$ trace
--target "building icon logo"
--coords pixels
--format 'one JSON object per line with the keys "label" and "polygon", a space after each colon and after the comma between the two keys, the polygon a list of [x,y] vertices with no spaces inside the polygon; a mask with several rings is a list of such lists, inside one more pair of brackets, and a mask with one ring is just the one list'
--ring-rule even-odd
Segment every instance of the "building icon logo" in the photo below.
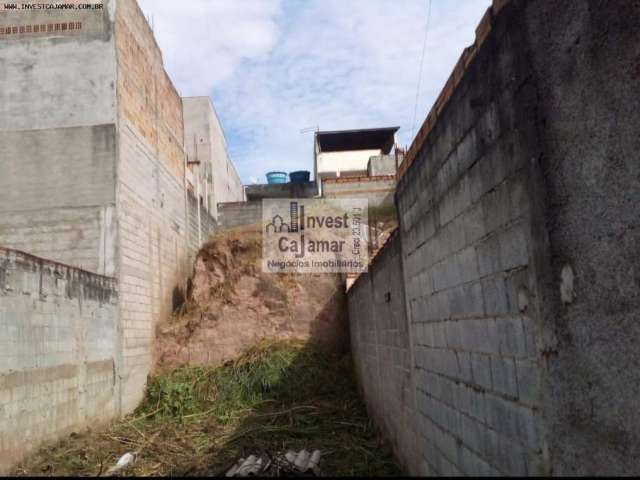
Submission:
{"label": "building icon logo", "polygon": [[283,218],[278,214],[272,217],[272,222],[266,226],[266,233],[290,233],[291,229],[289,225],[285,223]]}
{"label": "building icon logo", "polygon": [[279,214],[274,215],[270,223],[266,225],[266,233],[295,233],[304,232],[304,221],[305,217],[304,212],[304,205],[299,205],[299,202],[295,201],[291,201],[289,204],[289,224],[285,223],[283,217]]}

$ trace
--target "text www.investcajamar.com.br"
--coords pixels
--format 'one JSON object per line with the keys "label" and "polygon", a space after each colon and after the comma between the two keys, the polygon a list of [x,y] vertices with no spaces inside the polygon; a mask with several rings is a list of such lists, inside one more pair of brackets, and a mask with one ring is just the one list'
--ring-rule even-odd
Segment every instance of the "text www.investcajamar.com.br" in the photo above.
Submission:
{"label": "text www.investcajamar.com.br", "polygon": [[103,9],[104,5],[100,3],[26,3],[4,3],[0,5],[0,10],[93,10],[98,10]]}

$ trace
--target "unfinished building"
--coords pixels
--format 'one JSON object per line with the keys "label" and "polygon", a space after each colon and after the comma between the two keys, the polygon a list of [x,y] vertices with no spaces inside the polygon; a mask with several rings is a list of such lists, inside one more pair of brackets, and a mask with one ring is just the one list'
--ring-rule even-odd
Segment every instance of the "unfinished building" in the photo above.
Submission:
{"label": "unfinished building", "polygon": [[184,135],[188,164],[195,165],[195,173],[199,180],[193,183],[202,188],[196,195],[200,203],[217,221],[218,217],[218,204],[223,203],[240,202],[245,199],[244,187],[234,165],[229,158],[226,141],[221,123],[213,105],[209,97],[186,97],[182,99],[185,130]]}
{"label": "unfinished building", "polygon": [[[0,417],[0,471],[35,443],[84,425],[130,412],[140,402],[152,363],[154,324],[171,313],[190,269],[190,260],[215,226],[215,201],[200,202],[195,195],[209,190],[215,176],[231,176],[235,191],[225,198],[242,199],[239,182],[225,154],[223,172],[217,171],[217,150],[199,163],[187,161],[184,118],[189,111],[164,69],[162,55],[152,31],[135,0],[103,0],[102,7],[89,10],[0,10],[0,246],[5,247],[0,258],[0,345],[13,344],[12,354],[0,363],[0,406],[13,414]],[[79,409],[94,382],[98,381],[102,395],[99,409]],[[99,359],[92,357],[96,350],[86,351],[90,336],[98,335],[103,345]],[[219,143],[220,131],[213,135],[213,127],[198,133],[203,144]],[[58,295],[81,302],[79,313],[61,301],[50,301]],[[25,401],[49,392],[47,409]],[[16,290],[34,302],[28,303],[10,300]],[[23,251],[52,261],[41,261],[15,251]],[[61,375],[61,383],[53,385],[52,371]],[[100,296],[92,285],[105,283]],[[33,351],[29,345],[39,345],[33,356],[20,353]],[[43,422],[41,417],[45,411],[54,416]],[[96,321],[102,326],[94,331]]]}

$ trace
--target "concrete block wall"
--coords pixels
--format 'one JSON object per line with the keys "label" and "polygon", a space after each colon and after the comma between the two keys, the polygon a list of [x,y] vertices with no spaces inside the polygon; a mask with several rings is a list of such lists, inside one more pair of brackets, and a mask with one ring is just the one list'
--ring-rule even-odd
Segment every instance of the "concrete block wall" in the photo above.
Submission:
{"label": "concrete block wall", "polygon": [[[162,56],[147,21],[134,0],[105,0],[103,10],[51,11],[29,14],[6,10],[0,12],[0,47],[5,64],[0,77],[0,145],[0,245],[16,248],[97,273],[117,277],[120,285],[120,360],[115,372],[122,381],[122,414],[133,410],[144,393],[146,378],[153,361],[154,323],[170,314],[192,268],[189,262],[198,246],[189,246],[188,209],[182,109],[182,101],[163,68]],[[55,21],[54,28],[35,31],[24,22],[46,23]],[[6,28],[15,26],[19,34],[6,34]]]}
{"label": "concrete block wall", "polygon": [[168,317],[176,306],[176,300],[184,295],[186,280],[191,272],[194,245],[190,245],[190,212],[186,179],[187,165],[185,156],[182,100],[165,71],[160,50],[145,17],[135,0],[118,0],[116,12],[116,36],[119,131],[117,182],[118,256],[120,287],[120,317],[122,333],[122,402],[123,414],[132,411],[142,399],[147,377],[153,365],[155,328],[160,319]]}
{"label": "concrete block wall", "polygon": [[418,471],[420,464],[418,428],[414,420],[416,416],[413,389],[413,374],[409,333],[406,315],[400,244],[400,237],[396,234],[389,239],[384,249],[375,257],[366,274],[361,275],[349,290],[349,324],[352,343],[352,354],[358,380],[366,401],[369,414],[379,427],[399,460],[410,471]]}
{"label": "concrete block wall", "polygon": [[[622,11],[612,5],[514,1],[496,1],[479,24],[475,45],[466,50],[413,144],[399,180],[396,199],[400,220],[400,238],[416,408],[414,420],[419,432],[419,467],[410,473],[436,475],[631,474],[638,471],[640,440],[636,434],[638,333],[633,317],[640,307],[633,267],[638,257],[636,227],[640,219],[637,169],[638,110],[629,111],[633,74],[628,67],[638,55],[638,31],[633,27],[640,17],[638,5],[627,4]],[[349,293],[351,323],[373,330],[375,314],[367,309],[357,284]],[[356,365],[381,346],[381,339],[352,336]],[[375,386],[363,385],[368,402],[377,402]],[[624,126],[613,128],[619,118],[625,118]],[[386,267],[388,277],[396,270]]]}
{"label": "concrete block wall", "polygon": [[392,153],[394,154],[374,156],[370,158],[368,164],[367,175],[371,177],[378,176],[394,175],[397,173],[399,165],[403,162],[403,155],[399,153]]}
{"label": "concrete block wall", "polygon": [[210,237],[215,234],[217,227],[217,221],[201,206],[198,210],[198,201],[192,193],[188,191],[188,213],[189,217],[188,228],[189,247],[188,245],[189,265],[194,264],[198,252],[202,244],[207,242]]}
{"label": "concrete block wall", "polygon": [[199,194],[205,197],[205,205],[213,219],[218,218],[217,203],[239,202],[244,200],[244,188],[235,168],[229,157],[224,132],[221,124],[210,98],[206,97],[187,97],[183,99],[185,149],[190,161],[197,161],[202,162],[195,169],[195,175],[199,176],[206,186],[200,189]]}
{"label": "concrete block wall", "polygon": [[15,248],[105,275],[113,275],[115,271],[114,255],[115,149],[115,53],[113,37],[114,1],[104,0],[102,10],[29,11],[3,9],[0,13],[0,32],[16,29],[16,34],[0,34],[0,177],[0,245]]}
{"label": "concrete block wall", "polygon": [[183,184],[174,175],[170,167],[147,146],[137,131],[123,119],[120,131],[120,161],[118,183],[118,217],[120,304],[120,317],[123,339],[123,362],[121,374],[123,385],[123,412],[132,411],[142,398],[147,376],[153,363],[153,342],[156,322],[172,313],[175,289],[184,289],[183,283],[189,274],[188,255],[188,232],[186,220],[186,192]]}
{"label": "concrete block wall", "polygon": [[[153,343],[156,323],[170,314],[183,294],[197,244],[189,246],[189,215],[181,99],[163,68],[162,56],[150,28],[135,0],[105,0],[103,10],[59,11],[26,15],[6,10],[0,12],[0,85],[0,245],[16,248],[96,273],[117,277],[117,335],[112,343],[113,353],[109,371],[117,387],[115,408],[107,407],[101,399],[87,400],[86,412],[98,408],[103,419],[131,412],[143,397],[148,374],[154,362]],[[56,21],[53,29],[35,30],[23,23]],[[29,411],[34,415],[51,415],[51,409],[42,402]],[[28,437],[31,444],[49,438],[41,428]],[[69,368],[84,372],[83,357],[72,358]],[[19,410],[2,414],[7,422],[21,422]],[[29,318],[27,311],[18,310],[11,318]],[[211,230],[215,224],[206,216],[202,228]],[[89,364],[89,370],[100,372],[100,364]],[[25,344],[20,344],[17,351],[30,351]],[[107,394],[102,384],[94,387]],[[0,342],[11,336],[0,334]],[[84,425],[74,420],[74,428]],[[12,24],[19,30],[14,36]]]}
{"label": "concrete block wall", "polygon": [[107,421],[117,415],[119,410],[119,384],[116,374],[116,364],[118,360],[118,293],[116,280],[0,247],[0,384],[0,472],[5,472],[25,454],[42,442]]}
{"label": "concrete block wall", "polygon": [[533,262],[535,243],[532,232],[538,227],[533,214],[531,153],[537,137],[534,120],[521,110],[533,100],[527,81],[529,70],[515,53],[523,46],[517,34],[503,24],[486,39],[430,131],[416,157],[400,181],[396,195],[400,220],[408,308],[416,373],[416,399],[424,463],[422,473],[439,475],[456,474],[478,474],[535,475],[549,472],[548,449],[541,414],[541,360],[537,343],[539,317],[536,307],[537,284]]}
{"label": "concrete block wall", "polygon": [[315,181],[311,181],[300,183],[270,184],[246,185],[246,196],[248,201],[259,201],[263,199],[276,198],[312,198],[318,196],[318,189]]}
{"label": "concrete block wall", "polygon": [[116,231],[114,223],[114,206],[108,205],[97,207],[84,207],[45,209],[30,211],[17,210],[9,212],[0,212],[0,245],[58,261],[72,266],[101,274],[113,275],[115,265],[114,238]]}
{"label": "concrete block wall", "polygon": [[394,202],[394,195],[396,184],[396,180],[395,175],[385,175],[387,176],[367,177],[345,177],[333,179],[324,179],[322,182],[322,196],[326,198],[366,198],[369,202],[369,207],[377,207],[392,206]]}
{"label": "concrete block wall", "polygon": [[184,178],[184,130],[182,100],[164,69],[162,55],[151,29],[136,0],[118,0],[115,21],[115,37],[117,57],[118,115],[125,118],[143,138],[156,155],[162,157],[177,178]]}
{"label": "concrete block wall", "polygon": [[219,215],[218,222],[220,230],[226,230],[238,227],[252,225],[262,222],[262,201],[249,201],[247,202],[239,202],[220,204],[218,206]]}
{"label": "concrete block wall", "polygon": [[[23,9],[0,9],[0,33],[9,28],[16,29],[16,34],[0,34],[0,45],[2,64],[0,99],[0,131],[21,131],[109,124],[114,124],[116,120],[116,96],[114,79],[116,64],[114,45],[113,24],[115,16],[115,0],[101,0],[104,9],[64,10],[30,10],[27,15]],[[34,31],[36,25],[51,26],[51,29]],[[91,104],[91,109],[83,107]],[[71,23],[75,29],[68,28]],[[31,3],[22,1],[13,3]]]}

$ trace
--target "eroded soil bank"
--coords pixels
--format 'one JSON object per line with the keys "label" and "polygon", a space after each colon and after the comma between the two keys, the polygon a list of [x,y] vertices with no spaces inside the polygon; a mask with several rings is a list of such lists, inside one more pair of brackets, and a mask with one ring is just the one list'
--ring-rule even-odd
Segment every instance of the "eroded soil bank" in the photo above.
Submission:
{"label": "eroded soil bank", "polygon": [[349,346],[344,277],[338,274],[272,274],[261,272],[261,233],[257,227],[246,227],[214,236],[201,250],[197,258],[184,305],[167,321],[158,326],[155,345],[157,364],[162,371],[188,365],[219,365],[240,355],[243,350],[264,338],[290,339],[307,338],[332,351],[345,352]]}

